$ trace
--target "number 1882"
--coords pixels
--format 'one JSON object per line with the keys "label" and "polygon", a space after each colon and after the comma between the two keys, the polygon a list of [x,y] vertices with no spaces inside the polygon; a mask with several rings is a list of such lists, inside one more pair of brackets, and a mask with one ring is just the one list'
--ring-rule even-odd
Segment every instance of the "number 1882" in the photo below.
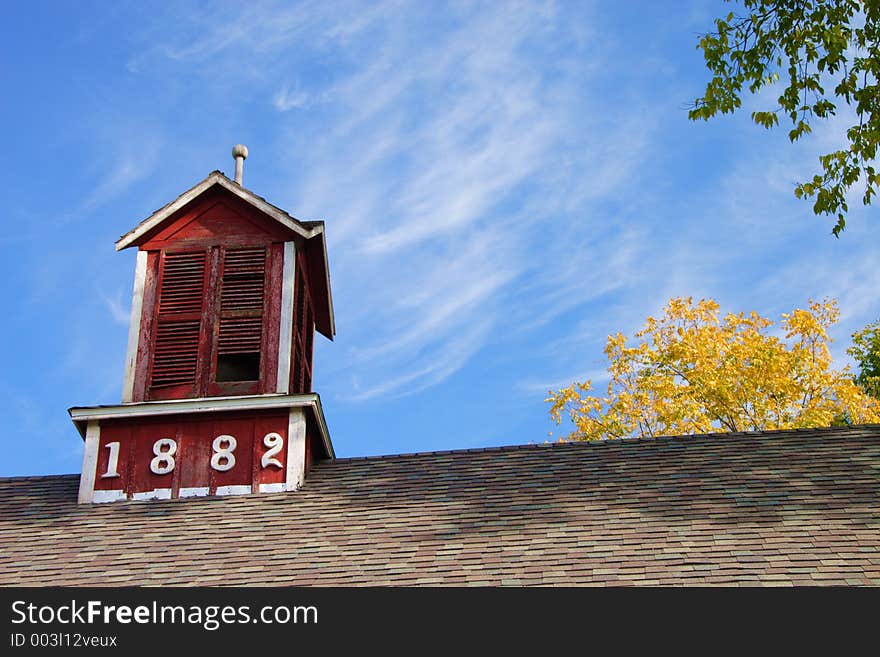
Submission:
{"label": "number 1882", "polygon": [[[213,453],[210,460],[210,467],[216,471],[225,472],[231,470],[237,462],[234,453],[237,446],[237,440],[233,435],[223,434],[216,437],[212,443]],[[170,438],[159,438],[153,445],[154,458],[150,461],[150,471],[157,475],[163,475],[171,473],[176,466],[175,457],[178,447],[177,442]],[[265,469],[270,466],[282,468],[282,463],[275,457],[283,448],[284,438],[276,432],[270,432],[263,437],[263,445],[269,449],[261,456],[261,467]],[[120,443],[116,441],[104,445],[109,451],[107,470],[100,476],[104,478],[119,477],[118,466]]]}

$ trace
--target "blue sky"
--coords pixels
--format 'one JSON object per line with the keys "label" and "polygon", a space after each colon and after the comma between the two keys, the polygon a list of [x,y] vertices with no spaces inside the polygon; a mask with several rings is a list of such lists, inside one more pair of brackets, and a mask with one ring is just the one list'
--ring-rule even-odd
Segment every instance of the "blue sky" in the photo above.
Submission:
{"label": "blue sky", "polygon": [[547,389],[602,372],[606,334],[633,332],[672,295],[714,296],[725,310],[756,310],[773,318],[811,298],[837,297],[842,311],[833,352],[842,366],[851,332],[880,316],[877,219],[854,198],[847,229],[840,240],[792,192],[853,119],[845,112],[793,147],[782,130],[768,133],[750,123],[748,112],[767,103],[749,100],[740,115],[697,124],[687,121],[685,106],[701,93],[707,77],[695,40],[727,6],[717,1],[624,2],[426,3],[422,2],[22,3],[6,8],[0,51],[3,138],[2,261],[4,322],[0,326],[3,475],[79,472],[82,442],[65,412],[69,406],[119,403],[135,253],[113,251],[115,238],[215,169],[232,174],[231,145],[247,143],[244,185],[302,220],[325,220],[338,332],[336,341],[316,343],[315,380],[338,456],[350,456],[538,442],[548,438]]}

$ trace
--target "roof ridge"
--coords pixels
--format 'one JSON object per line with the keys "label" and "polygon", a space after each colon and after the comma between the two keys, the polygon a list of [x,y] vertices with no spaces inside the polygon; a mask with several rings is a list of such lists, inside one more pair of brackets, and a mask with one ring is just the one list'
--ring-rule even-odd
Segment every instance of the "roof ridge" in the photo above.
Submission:
{"label": "roof ridge", "polygon": [[[867,423],[863,424],[838,427],[823,427],[780,429],[737,432],[715,432],[703,434],[679,434],[648,437],[622,438],[588,441],[561,441],[467,448],[361,456],[341,457],[322,463],[322,465],[366,461],[376,461],[415,457],[514,451],[537,449],[587,449],[623,445],[644,444],[657,442],[688,441],[695,439],[766,438],[788,435],[799,436],[806,434],[820,434],[830,433],[847,435],[867,432],[880,433],[880,423]],[[0,483],[14,481],[35,481],[64,478],[77,478],[81,475],[75,473],[60,474],[11,476],[0,476]]]}
{"label": "roof ridge", "polygon": [[12,481],[46,480],[64,478],[80,478],[80,473],[61,473],[59,474],[33,475],[24,475],[0,476],[0,483]]}
{"label": "roof ridge", "polygon": [[592,448],[614,445],[657,442],[663,441],[686,440],[701,438],[748,438],[778,436],[782,434],[802,435],[806,433],[859,433],[866,429],[880,432],[880,423],[867,423],[858,425],[823,427],[779,429],[735,432],[715,432],[700,434],[675,434],[647,437],[632,437],[585,441],[546,441],[539,443],[529,443],[471,448],[460,448],[448,450],[434,450],[363,456],[338,457],[332,462],[392,459],[402,457],[491,452],[496,451],[512,451],[545,448]]}

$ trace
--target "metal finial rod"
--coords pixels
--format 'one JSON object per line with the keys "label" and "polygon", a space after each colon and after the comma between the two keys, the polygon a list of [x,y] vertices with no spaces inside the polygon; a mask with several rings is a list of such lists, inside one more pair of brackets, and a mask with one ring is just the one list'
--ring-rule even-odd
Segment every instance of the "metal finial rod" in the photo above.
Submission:
{"label": "metal finial rod", "polygon": [[240,185],[242,184],[243,168],[243,162],[248,156],[248,151],[247,147],[241,144],[236,144],[232,150],[232,155],[235,160],[235,182]]}

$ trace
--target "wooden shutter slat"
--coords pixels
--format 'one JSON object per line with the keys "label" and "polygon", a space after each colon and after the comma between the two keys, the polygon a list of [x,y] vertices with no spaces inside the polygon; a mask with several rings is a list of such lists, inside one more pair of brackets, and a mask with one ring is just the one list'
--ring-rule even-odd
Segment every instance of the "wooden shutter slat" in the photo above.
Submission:
{"label": "wooden shutter slat", "polygon": [[200,329],[200,321],[187,320],[183,321],[165,320],[160,316],[156,335],[151,382],[152,387],[160,387],[192,383],[195,379]]}
{"label": "wooden shutter slat", "polygon": [[[262,247],[254,248],[227,250],[225,255],[221,291],[221,315],[219,325],[217,351],[218,355],[260,353],[262,344],[262,314],[264,301],[266,249]],[[240,317],[241,312],[253,316]]]}
{"label": "wooden shutter slat", "polygon": [[262,318],[258,318],[234,319],[228,319],[221,321],[218,339],[218,354],[223,354],[260,352],[262,333]]}
{"label": "wooden shutter slat", "polygon": [[[205,294],[205,271],[207,259],[207,252],[202,251],[194,253],[164,254],[158,304],[158,314],[150,386],[156,388],[195,383],[199,344],[201,330],[201,319],[193,319],[192,315],[202,313]],[[191,317],[180,318],[183,313]]]}
{"label": "wooden shutter slat", "polygon": [[161,315],[169,313],[197,313],[201,312],[204,299],[204,278],[206,258],[205,252],[182,254],[165,254],[159,298],[159,312],[161,325]]}
{"label": "wooden shutter slat", "polygon": [[225,255],[224,270],[221,293],[221,310],[247,310],[262,311],[263,305],[265,277],[265,249],[261,247],[244,249],[228,250]]}

